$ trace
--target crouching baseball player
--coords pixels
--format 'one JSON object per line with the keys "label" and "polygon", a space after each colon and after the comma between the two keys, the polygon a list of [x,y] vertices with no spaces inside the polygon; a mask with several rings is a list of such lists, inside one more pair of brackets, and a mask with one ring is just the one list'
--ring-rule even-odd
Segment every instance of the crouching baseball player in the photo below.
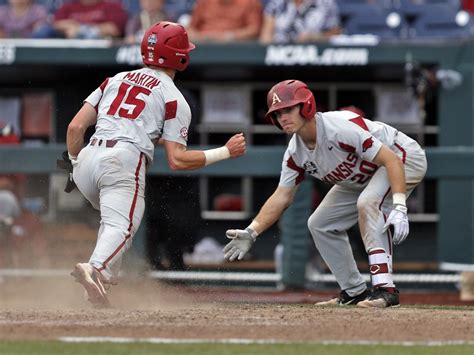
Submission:
{"label": "crouching baseball player", "polygon": [[[362,307],[377,307],[382,308],[399,306],[399,293],[392,279],[392,244],[400,244],[408,236],[409,228],[407,214],[406,199],[424,177],[427,166],[424,150],[415,141],[396,129],[384,123],[370,121],[351,111],[317,112],[314,95],[302,81],[286,80],[273,86],[267,96],[268,111],[266,115],[276,126],[292,136],[284,156],[279,184],[274,192],[267,200],[251,224],[245,230],[233,229],[227,230],[226,235],[232,240],[224,247],[225,259],[229,260],[242,259],[260,234],[276,222],[293,200],[298,184],[303,180],[305,172],[316,178],[334,185],[308,220],[308,226],[316,246],[335,277],[341,289],[340,296],[317,305],[356,305]],[[356,265],[346,231],[358,222],[369,260],[372,288],[370,293]]]}
{"label": "crouching baseball player", "polygon": [[[86,98],[84,104],[68,126],[67,135],[67,149],[73,168],[73,179],[80,191],[100,213],[101,220],[96,246],[88,263],[78,263],[71,274],[85,288],[90,302],[97,307],[109,306],[106,290],[107,284],[114,284],[119,271],[122,258],[140,224],[144,211],[145,175],[147,165],[152,163],[155,143],[162,139],[170,168],[174,170],[198,169],[221,160],[239,157],[245,153],[245,139],[242,133],[233,135],[223,147],[203,151],[186,149],[187,134],[191,119],[190,107],[174,83],[176,71],[183,71],[189,64],[189,52],[196,47],[189,41],[185,29],[180,25],[169,22],[159,22],[146,31],[141,44],[141,53],[145,68],[127,72],[122,72],[106,80]],[[83,149],[85,130],[95,124],[95,133]]]}

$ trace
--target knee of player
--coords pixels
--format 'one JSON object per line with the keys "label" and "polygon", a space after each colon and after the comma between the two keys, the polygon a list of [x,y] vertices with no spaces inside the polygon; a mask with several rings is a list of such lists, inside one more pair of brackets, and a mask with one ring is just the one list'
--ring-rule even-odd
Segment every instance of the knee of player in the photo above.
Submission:
{"label": "knee of player", "polygon": [[308,228],[313,236],[314,238],[314,234],[325,230],[326,221],[325,220],[317,211],[311,215],[308,220],[307,223]]}
{"label": "knee of player", "polygon": [[380,201],[380,199],[374,196],[370,196],[369,194],[361,194],[358,199],[357,202],[357,209],[359,213],[363,213],[379,209]]}

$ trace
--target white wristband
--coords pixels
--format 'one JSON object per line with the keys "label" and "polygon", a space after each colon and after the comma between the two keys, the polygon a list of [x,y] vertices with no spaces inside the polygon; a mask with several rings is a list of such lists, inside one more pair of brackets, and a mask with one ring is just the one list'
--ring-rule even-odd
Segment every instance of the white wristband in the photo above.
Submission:
{"label": "white wristband", "polygon": [[394,193],[392,196],[393,204],[396,205],[401,205],[406,206],[406,195],[403,193]]}
{"label": "white wristband", "polygon": [[227,147],[226,146],[222,146],[222,147],[203,151],[205,155],[206,159],[205,166],[207,166],[216,162],[230,158],[230,153]]}

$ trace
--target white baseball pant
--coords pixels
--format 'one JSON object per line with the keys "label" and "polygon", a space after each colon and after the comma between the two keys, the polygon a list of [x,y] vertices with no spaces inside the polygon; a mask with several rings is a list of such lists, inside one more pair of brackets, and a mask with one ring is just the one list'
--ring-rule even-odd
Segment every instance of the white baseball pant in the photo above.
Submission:
{"label": "white baseball pant", "polygon": [[[366,289],[366,284],[357,267],[346,231],[358,222],[365,248],[367,252],[374,248],[382,248],[387,252],[390,272],[393,251],[390,232],[382,233],[385,220],[392,208],[392,199],[387,173],[385,167],[380,167],[363,190],[352,189],[347,187],[335,186],[330,190],[321,203],[309,218],[308,226],[316,246],[331,271],[334,275],[341,289],[346,291],[350,296],[358,295]],[[399,131],[395,144],[391,148],[404,162],[408,197],[425,176],[427,165],[425,153],[418,143]]]}
{"label": "white baseball pant", "polygon": [[74,164],[73,177],[77,187],[94,208],[100,210],[101,219],[97,242],[89,262],[102,273],[105,278],[109,281],[117,276],[120,269],[122,258],[126,250],[130,247],[132,239],[140,224],[144,213],[144,197],[145,187],[146,157],[132,143],[93,139],[94,146],[90,144],[83,148]]}

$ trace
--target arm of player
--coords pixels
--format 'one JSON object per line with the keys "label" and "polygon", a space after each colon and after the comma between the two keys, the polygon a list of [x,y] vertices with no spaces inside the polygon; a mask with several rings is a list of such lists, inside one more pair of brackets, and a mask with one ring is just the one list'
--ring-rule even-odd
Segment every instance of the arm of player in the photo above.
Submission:
{"label": "arm of player", "polygon": [[93,125],[97,122],[97,113],[94,108],[89,102],[85,102],[81,109],[77,113],[68,126],[67,133],[67,149],[71,160],[75,160],[83,146],[84,142],[84,136],[87,128]]}
{"label": "arm of player", "polygon": [[373,160],[376,164],[384,166],[386,168],[391,188],[394,207],[389,216],[383,228],[384,233],[388,229],[390,225],[393,225],[394,231],[393,242],[397,245],[404,241],[408,235],[409,231],[406,203],[406,187],[405,172],[402,160],[392,151],[387,146],[383,145]]}
{"label": "arm of player", "polygon": [[235,229],[230,229],[226,231],[226,236],[231,240],[223,249],[225,259],[231,261],[236,259],[241,260],[250,249],[255,241],[257,236],[274,224],[275,222],[279,220],[284,211],[290,206],[293,201],[297,188],[297,186],[293,187],[285,187],[279,186],[271,196],[267,200],[262,207],[257,215],[249,226],[245,230]]}
{"label": "arm of player", "polygon": [[191,170],[198,169],[224,159],[236,158],[245,154],[246,147],[245,138],[242,133],[238,133],[230,138],[225,145],[219,148],[211,149],[203,151],[197,150],[187,150],[186,146],[179,143],[167,140],[163,140],[169,166],[173,170]]}

